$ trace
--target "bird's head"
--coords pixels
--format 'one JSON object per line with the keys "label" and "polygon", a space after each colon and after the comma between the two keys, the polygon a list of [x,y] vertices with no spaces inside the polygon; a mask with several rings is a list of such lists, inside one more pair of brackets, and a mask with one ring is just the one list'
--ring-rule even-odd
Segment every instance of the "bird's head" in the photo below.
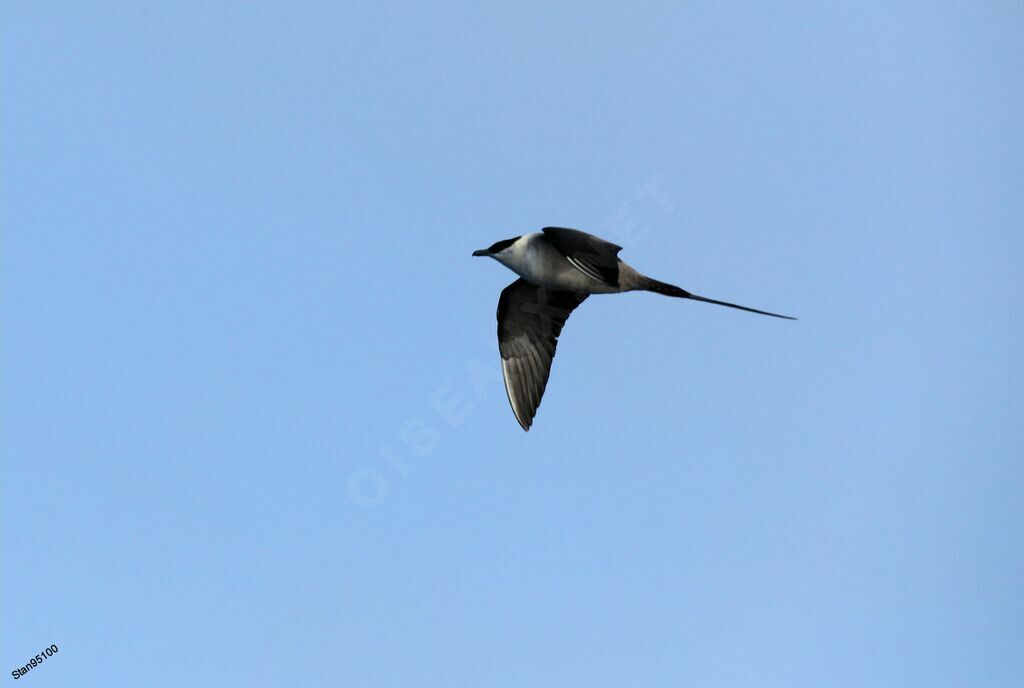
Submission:
{"label": "bird's head", "polygon": [[522,237],[514,237],[514,238],[498,241],[488,248],[474,251],[472,255],[478,257],[482,256],[495,258],[500,260],[499,256],[517,242]]}

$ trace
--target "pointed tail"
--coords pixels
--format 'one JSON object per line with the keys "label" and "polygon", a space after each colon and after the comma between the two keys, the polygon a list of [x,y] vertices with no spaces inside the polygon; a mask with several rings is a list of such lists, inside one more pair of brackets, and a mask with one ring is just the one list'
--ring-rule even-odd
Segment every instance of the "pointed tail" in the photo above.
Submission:
{"label": "pointed tail", "polygon": [[676,286],[645,277],[640,285],[641,289],[669,296],[689,299],[737,309],[778,318],[797,320],[793,317],[764,311],[732,303],[711,299],[691,293]]}

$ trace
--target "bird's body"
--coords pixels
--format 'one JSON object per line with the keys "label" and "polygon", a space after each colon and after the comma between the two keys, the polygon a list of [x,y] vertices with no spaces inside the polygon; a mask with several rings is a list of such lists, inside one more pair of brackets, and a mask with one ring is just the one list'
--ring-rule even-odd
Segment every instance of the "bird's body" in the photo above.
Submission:
{"label": "bird's body", "polygon": [[591,276],[574,266],[555,246],[543,232],[521,235],[509,248],[492,257],[532,284],[556,291],[596,294],[618,293],[639,288],[636,270],[618,260],[619,284],[615,285]]}
{"label": "bird's body", "polygon": [[621,247],[576,229],[548,227],[542,231],[497,242],[487,249],[475,251],[473,255],[493,257],[521,277],[502,291],[497,312],[499,347],[502,359],[502,369],[509,400],[517,419],[525,431],[529,430],[545,389],[559,334],[570,313],[591,294],[607,294],[641,290],[716,304],[780,318],[792,318],[695,295],[678,287],[646,277],[617,257]]}

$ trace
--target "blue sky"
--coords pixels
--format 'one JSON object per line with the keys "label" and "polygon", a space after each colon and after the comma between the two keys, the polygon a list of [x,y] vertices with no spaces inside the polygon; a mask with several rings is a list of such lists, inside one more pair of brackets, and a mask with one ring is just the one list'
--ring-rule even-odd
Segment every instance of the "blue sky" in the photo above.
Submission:
{"label": "blue sky", "polygon": [[[60,652],[21,680],[40,686],[566,686],[1018,686],[1024,684],[1024,527],[1022,449],[1024,197],[1024,11],[1015,3],[512,3],[7,3],[0,14],[0,218],[3,252],[2,668],[6,674],[52,643]],[[530,434],[518,429],[497,378],[494,308],[512,273],[471,251],[547,225],[578,226],[624,245],[623,257],[643,272],[701,294],[801,317],[794,323],[648,294],[590,298],[567,322],[546,396]]]}

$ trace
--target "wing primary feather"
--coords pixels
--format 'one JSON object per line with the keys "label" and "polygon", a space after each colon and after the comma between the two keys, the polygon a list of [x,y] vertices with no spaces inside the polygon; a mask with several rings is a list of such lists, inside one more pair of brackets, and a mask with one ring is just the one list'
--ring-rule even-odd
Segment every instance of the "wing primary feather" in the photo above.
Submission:
{"label": "wing primary feather", "polygon": [[520,278],[502,291],[497,311],[499,346],[506,392],[514,414],[524,430],[529,430],[545,390],[557,344],[557,339],[566,320],[574,309],[587,298],[586,294],[548,291]]}

